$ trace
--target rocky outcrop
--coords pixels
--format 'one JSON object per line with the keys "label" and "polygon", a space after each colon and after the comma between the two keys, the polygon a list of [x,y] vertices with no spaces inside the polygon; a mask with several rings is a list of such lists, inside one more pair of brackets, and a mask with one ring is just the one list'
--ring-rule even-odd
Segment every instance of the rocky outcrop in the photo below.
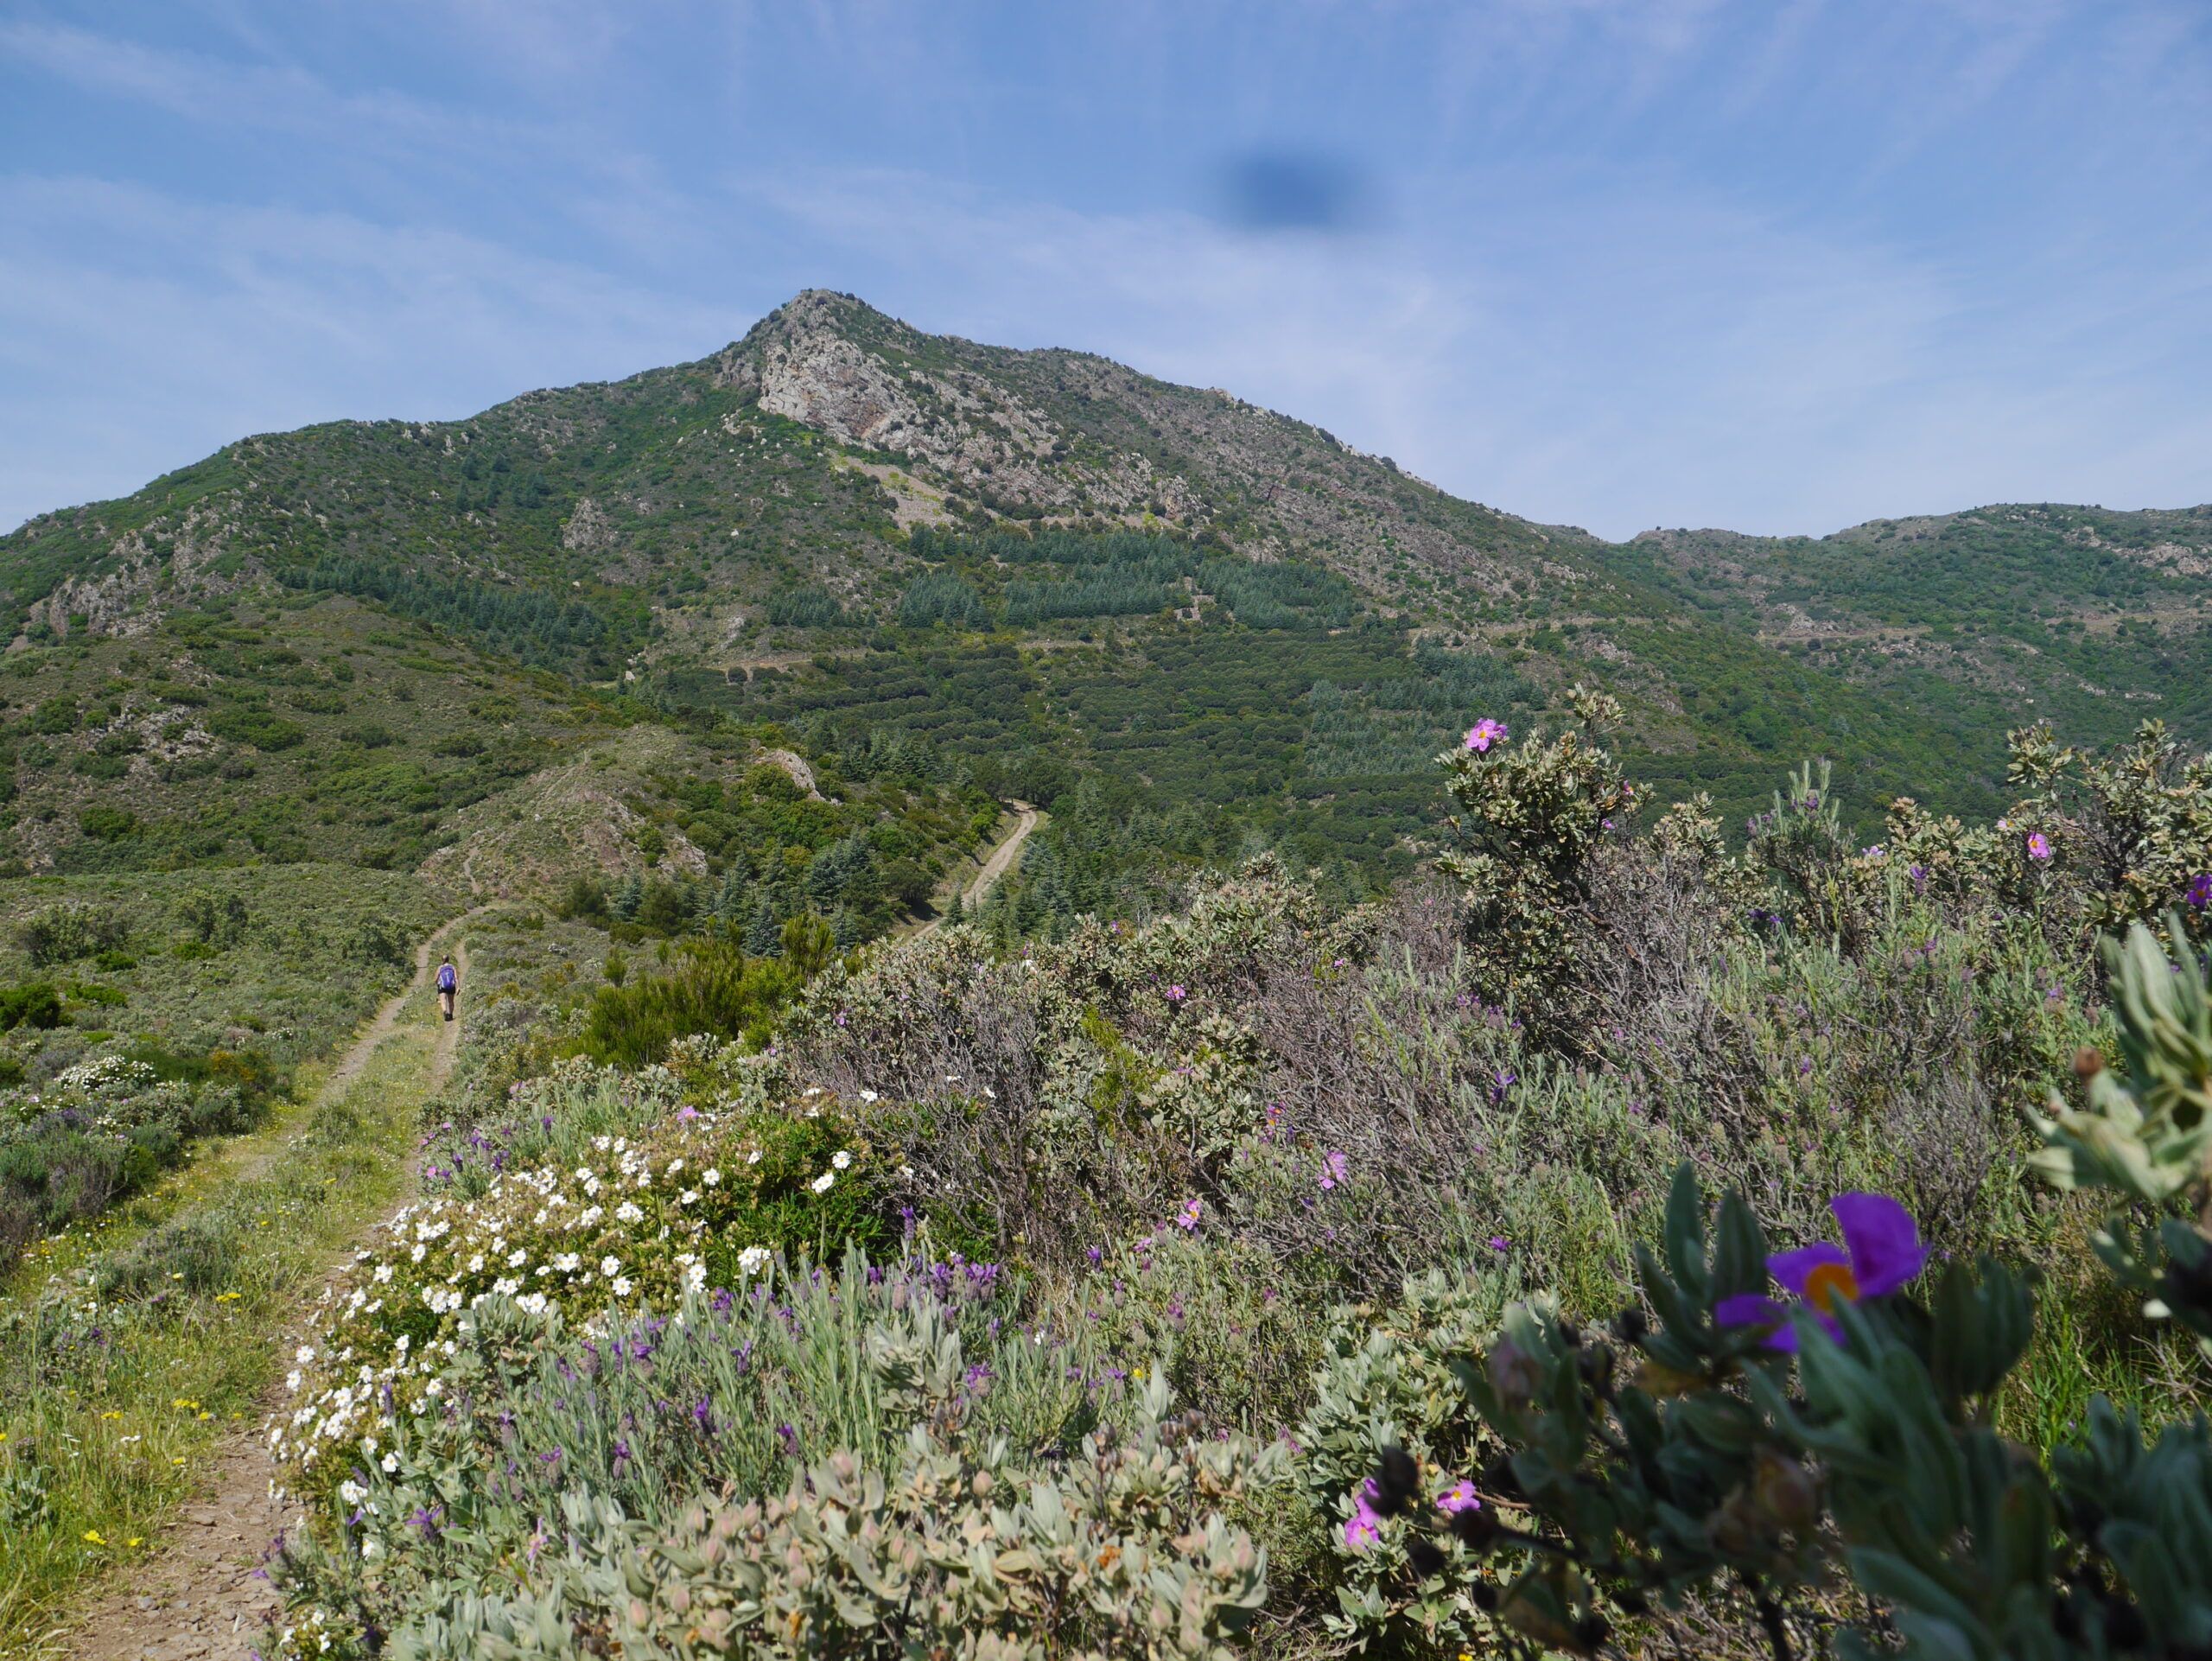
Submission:
{"label": "rocky outcrop", "polygon": [[161,522],[118,536],[108,549],[109,569],[99,575],[64,578],[44,599],[29,608],[32,619],[44,621],[57,636],[66,638],[77,627],[94,635],[137,636],[150,631],[163,615],[159,601],[226,590],[237,585],[237,579],[220,576],[213,567],[222,550],[226,525],[213,511],[195,506],[171,528]]}

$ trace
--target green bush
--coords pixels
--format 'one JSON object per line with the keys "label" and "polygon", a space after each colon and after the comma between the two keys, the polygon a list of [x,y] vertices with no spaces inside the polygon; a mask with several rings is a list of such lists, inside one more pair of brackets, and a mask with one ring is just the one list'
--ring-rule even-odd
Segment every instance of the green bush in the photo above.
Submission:
{"label": "green bush", "polygon": [[0,990],[0,1032],[10,1031],[19,1026],[46,1029],[60,1027],[62,1018],[61,1001],[56,989],[49,983],[34,982]]}

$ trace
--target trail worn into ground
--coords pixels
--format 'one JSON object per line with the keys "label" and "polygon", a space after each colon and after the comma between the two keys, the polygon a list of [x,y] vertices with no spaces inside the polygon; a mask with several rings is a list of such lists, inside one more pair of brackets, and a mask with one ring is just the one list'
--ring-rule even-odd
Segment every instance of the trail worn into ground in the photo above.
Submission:
{"label": "trail worn into ground", "polygon": [[[1015,828],[993,850],[977,873],[959,896],[963,912],[973,912],[1014,864],[1025,841],[1041,821],[1041,812],[1027,802],[1009,800],[1007,804],[1019,815]],[[928,932],[944,920],[940,916],[922,926],[917,932]]]}
{"label": "trail worn into ground", "polygon": [[[205,1489],[181,1508],[171,1537],[125,1586],[111,1588],[68,1640],[68,1653],[83,1661],[247,1661],[267,1653],[266,1628],[279,1603],[264,1565],[276,1542],[301,1519],[296,1506],[270,1497],[276,1467],[257,1425],[243,1430],[213,1460]],[[416,952],[415,975],[407,987],[387,1001],[333,1066],[317,1100],[336,1100],[358,1079],[372,1056],[396,1034],[410,1003],[431,999],[430,967],[445,939],[486,908],[480,907],[449,921],[428,938]],[[442,1087],[453,1066],[461,1021],[435,1023],[426,1094]],[[453,947],[465,995],[469,967],[465,940]],[[297,1333],[287,1333],[280,1344],[297,1342]],[[271,1357],[271,1377],[282,1369]]]}

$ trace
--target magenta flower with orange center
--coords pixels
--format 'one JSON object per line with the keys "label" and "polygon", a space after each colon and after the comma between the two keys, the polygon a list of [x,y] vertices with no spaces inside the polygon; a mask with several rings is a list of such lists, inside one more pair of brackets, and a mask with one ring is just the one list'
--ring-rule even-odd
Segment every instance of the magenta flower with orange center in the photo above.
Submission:
{"label": "magenta flower with orange center", "polygon": [[1466,734],[1464,741],[1465,750],[1477,753],[1486,753],[1494,744],[1503,741],[1509,735],[1507,725],[1493,718],[1483,717]]}
{"label": "magenta flower with orange center", "polygon": [[[1776,1282],[1810,1311],[1832,1336],[1840,1340],[1843,1332],[1833,1312],[1843,1303],[1858,1303],[1889,1295],[1918,1276],[1929,1254],[1909,1212],[1895,1199],[1877,1193],[1853,1193],[1835,1196],[1829,1204],[1845,1240],[1842,1248],[1823,1242],[1770,1255],[1766,1263]],[[1790,1321],[1791,1307],[1761,1294],[1739,1294],[1719,1301],[1713,1314],[1723,1327],[1765,1327],[1767,1347],[1789,1352],[1798,1348],[1797,1332]]]}

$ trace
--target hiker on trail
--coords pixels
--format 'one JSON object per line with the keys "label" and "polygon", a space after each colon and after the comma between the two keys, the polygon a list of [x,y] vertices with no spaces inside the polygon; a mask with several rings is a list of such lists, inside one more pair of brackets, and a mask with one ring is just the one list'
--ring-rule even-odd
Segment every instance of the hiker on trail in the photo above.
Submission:
{"label": "hiker on trail", "polygon": [[449,1022],[454,1020],[457,983],[457,972],[448,952],[442,959],[435,978],[438,997],[443,1020]]}

